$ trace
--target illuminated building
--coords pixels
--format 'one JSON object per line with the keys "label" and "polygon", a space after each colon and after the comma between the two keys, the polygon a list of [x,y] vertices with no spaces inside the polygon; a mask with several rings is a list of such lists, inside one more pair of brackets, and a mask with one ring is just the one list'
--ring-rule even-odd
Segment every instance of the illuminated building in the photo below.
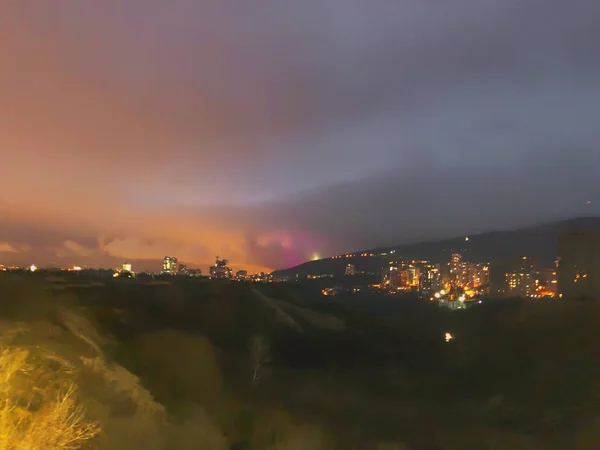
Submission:
{"label": "illuminated building", "polygon": [[406,268],[407,276],[407,285],[411,288],[415,290],[418,290],[420,283],[420,272],[421,274],[420,268],[410,265],[410,266]]}
{"label": "illuminated building", "polygon": [[438,307],[453,310],[461,310],[466,309],[467,305],[466,306],[464,295],[458,298],[443,297],[437,300]]}
{"label": "illuminated building", "polygon": [[439,263],[434,265],[426,263],[422,265],[421,270],[419,284],[419,290],[428,292],[441,289],[442,283],[442,279],[441,272]]}
{"label": "illuminated building", "polygon": [[[249,277],[249,280],[253,282],[273,282],[273,278],[272,274],[266,274],[262,272],[258,274],[254,274]],[[288,280],[285,281],[289,281],[289,278]]]}
{"label": "illuminated building", "polygon": [[162,269],[161,274],[166,274],[173,275],[177,273],[177,265],[178,261],[177,258],[173,257],[166,256],[163,261],[163,265]]}
{"label": "illuminated building", "polygon": [[466,263],[466,283],[464,283],[462,287],[473,289],[479,289],[485,286],[488,286],[490,281],[489,276],[489,265],[482,263]]}
{"label": "illuminated building", "polygon": [[535,281],[536,277],[536,264],[528,257],[523,256],[518,263],[514,265],[512,269],[507,272],[508,293],[510,296],[531,297],[536,296],[536,285]]}
{"label": "illuminated building", "polygon": [[345,275],[350,275],[348,276],[355,275],[356,273],[356,269],[355,265],[351,264],[348,264],[345,269]]}
{"label": "illuminated building", "polygon": [[408,262],[410,261],[392,261],[386,274],[384,271],[382,285],[392,291],[418,291],[420,287],[421,277],[421,269],[415,265],[416,261]]}
{"label": "illuminated building", "polygon": [[581,231],[562,234],[559,238],[559,253],[558,284],[559,292],[562,296],[570,299],[577,298],[587,298],[600,299],[600,232],[594,231]]}
{"label": "illuminated building", "polygon": [[389,271],[389,289],[395,291],[405,289],[407,285],[407,275],[406,271],[399,267],[395,266],[390,266]]}
{"label": "illuminated building", "polygon": [[197,269],[188,269],[188,272],[189,276],[193,277],[197,277],[201,276],[201,269],[195,268]]}
{"label": "illuminated building", "polygon": [[462,259],[462,255],[458,253],[455,253],[451,255],[451,272],[458,272]]}
{"label": "illuminated building", "polygon": [[189,270],[186,264],[180,264],[178,268],[178,274],[181,275],[187,275],[189,274]]}
{"label": "illuminated building", "polygon": [[217,255],[215,265],[211,266],[209,270],[211,278],[220,279],[232,279],[232,269],[228,265],[229,261],[226,259],[220,260]]}
{"label": "illuminated building", "polygon": [[487,275],[489,282],[489,295],[496,297],[534,297],[538,296],[539,289],[538,272],[536,269],[536,265],[532,259],[528,257],[522,257],[518,262],[511,264],[504,263],[491,265],[487,270]]}
{"label": "illuminated building", "polygon": [[235,278],[238,280],[244,280],[247,278],[248,274],[246,270],[238,270],[236,273]]}
{"label": "illuminated building", "polygon": [[543,269],[538,272],[538,275],[535,280],[536,286],[536,292],[538,297],[552,296],[553,297],[558,295],[558,274],[557,269]]}
{"label": "illuminated building", "polygon": [[132,266],[128,261],[124,262],[122,266],[122,270],[123,272],[127,272],[132,273]]}
{"label": "illuminated building", "polygon": [[468,264],[462,260],[462,255],[458,253],[454,253],[451,257],[450,265],[449,284],[456,287],[465,287],[468,283]]}
{"label": "illuminated building", "polygon": [[388,287],[390,283],[390,270],[386,270],[384,269],[381,274],[381,279],[380,286],[383,288]]}
{"label": "illuminated building", "polygon": [[309,274],[307,275],[307,279],[320,279],[329,278],[333,278],[333,274],[330,274],[324,273],[322,274]]}

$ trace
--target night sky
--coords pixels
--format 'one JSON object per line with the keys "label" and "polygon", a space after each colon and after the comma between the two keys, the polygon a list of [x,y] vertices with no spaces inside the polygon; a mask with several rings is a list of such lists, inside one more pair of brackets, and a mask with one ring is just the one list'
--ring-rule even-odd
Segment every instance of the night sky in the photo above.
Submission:
{"label": "night sky", "polygon": [[324,256],[376,246],[521,226],[600,212],[600,8],[597,0],[138,0],[4,0],[0,4],[0,263],[77,265],[115,267],[128,258],[137,270],[160,268],[155,260],[170,255],[205,270],[216,255],[229,258],[235,269],[261,270],[291,266],[318,254]]}

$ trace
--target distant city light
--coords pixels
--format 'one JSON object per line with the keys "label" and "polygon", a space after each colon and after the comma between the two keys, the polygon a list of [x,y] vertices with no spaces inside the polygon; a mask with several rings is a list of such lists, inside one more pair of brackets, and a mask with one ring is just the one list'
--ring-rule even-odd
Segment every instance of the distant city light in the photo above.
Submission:
{"label": "distant city light", "polygon": [[37,270],[37,266],[34,264],[33,263],[30,267],[30,271],[33,272],[35,272]]}
{"label": "distant city light", "polygon": [[469,241],[469,237],[467,237],[469,236],[465,237],[465,241]]}
{"label": "distant city light", "polygon": [[446,332],[445,335],[445,341],[448,342],[452,341],[454,338],[452,334],[448,332]]}
{"label": "distant city light", "polygon": [[[312,257],[312,260],[315,261],[321,259],[320,255],[318,253],[314,253]],[[348,257],[347,255],[346,257]]]}

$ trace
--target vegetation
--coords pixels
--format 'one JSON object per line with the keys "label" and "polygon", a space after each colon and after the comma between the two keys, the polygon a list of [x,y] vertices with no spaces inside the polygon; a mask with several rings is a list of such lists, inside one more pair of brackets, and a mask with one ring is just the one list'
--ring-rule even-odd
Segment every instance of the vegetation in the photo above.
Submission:
{"label": "vegetation", "polygon": [[270,356],[270,346],[263,336],[257,334],[251,337],[249,347],[249,351],[252,362],[253,369],[252,384],[255,387],[261,377],[263,367],[269,360]]}
{"label": "vegetation", "polygon": [[[0,334],[2,341],[0,360],[0,449],[74,448],[121,449],[311,449],[441,449],[597,449],[600,444],[600,358],[595,350],[600,343],[600,305],[595,303],[511,299],[493,302],[462,312],[443,311],[417,298],[350,297],[327,301],[306,287],[215,283],[190,280],[163,285],[148,285],[134,279],[56,289],[54,282],[16,277],[0,277]],[[450,331],[455,338],[447,344],[443,336]],[[330,327],[332,317],[342,326]]]}
{"label": "vegetation", "polygon": [[98,423],[87,418],[85,409],[78,398],[77,386],[74,380],[74,367],[58,355],[37,347],[13,343],[15,336],[25,331],[22,329],[3,329],[0,357],[0,449],[5,450],[78,449],[98,434],[100,430]]}

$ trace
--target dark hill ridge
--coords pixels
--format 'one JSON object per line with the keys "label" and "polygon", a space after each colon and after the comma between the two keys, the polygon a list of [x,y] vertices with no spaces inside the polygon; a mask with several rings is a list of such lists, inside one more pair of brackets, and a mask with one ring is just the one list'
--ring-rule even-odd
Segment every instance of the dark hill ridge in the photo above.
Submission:
{"label": "dark hill ridge", "polygon": [[493,231],[469,236],[468,242],[464,236],[443,240],[358,251],[354,254],[359,255],[363,253],[374,254],[388,253],[388,256],[337,258],[330,258],[309,262],[287,269],[275,271],[275,275],[305,277],[310,274],[330,273],[336,276],[343,275],[347,263],[355,264],[358,270],[376,271],[389,261],[392,250],[394,259],[421,259],[441,263],[449,261],[451,254],[455,252],[462,253],[467,261],[496,262],[512,262],[523,256],[531,256],[543,267],[551,268],[556,259],[558,238],[561,233],[572,230],[600,230],[600,216],[573,219],[509,231]]}

